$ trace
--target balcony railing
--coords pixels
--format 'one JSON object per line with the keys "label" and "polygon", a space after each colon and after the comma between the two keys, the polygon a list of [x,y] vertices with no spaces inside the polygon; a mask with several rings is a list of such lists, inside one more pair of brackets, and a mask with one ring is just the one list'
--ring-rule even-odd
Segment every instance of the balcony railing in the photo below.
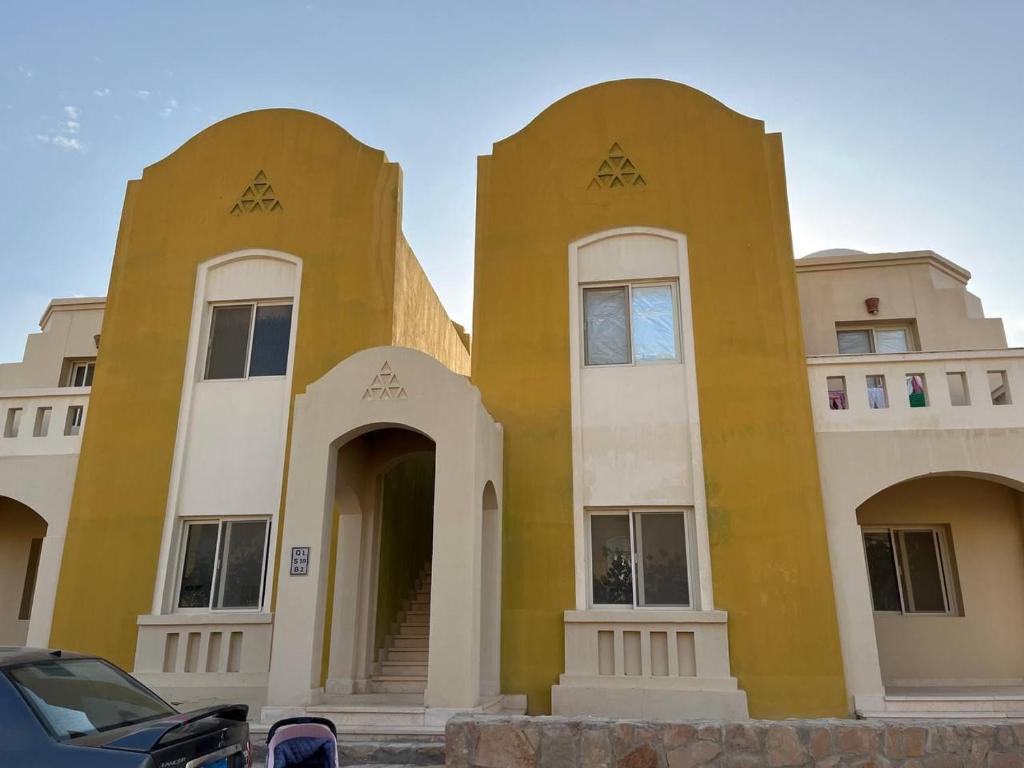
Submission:
{"label": "balcony railing", "polygon": [[1024,428],[1024,349],[825,356],[808,358],[808,372],[815,432],[854,431],[1005,428]]}
{"label": "balcony railing", "polygon": [[0,456],[71,454],[79,452],[82,434],[87,416],[90,388],[84,387],[68,387],[64,388],[47,388],[0,391]]}

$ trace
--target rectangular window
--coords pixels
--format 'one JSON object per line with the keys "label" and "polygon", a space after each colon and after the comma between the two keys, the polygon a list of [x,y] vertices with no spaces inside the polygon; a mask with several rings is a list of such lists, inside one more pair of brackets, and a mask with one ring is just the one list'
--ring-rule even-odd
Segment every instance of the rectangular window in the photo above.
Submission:
{"label": "rectangular window", "polygon": [[845,377],[827,377],[827,388],[829,407],[832,410],[844,410],[848,408],[848,403]]}
{"label": "rectangular window", "polygon": [[839,354],[887,354],[907,352],[914,349],[914,337],[911,324],[900,326],[874,326],[863,328],[851,328],[837,329],[837,345]]}
{"label": "rectangular window", "polygon": [[95,362],[89,361],[72,362],[69,372],[67,386],[76,387],[89,387],[92,385],[95,368]]}
{"label": "rectangular window", "polygon": [[590,562],[592,577],[592,604],[597,605],[640,607],[688,607],[690,603],[690,587],[687,520],[683,511],[624,511],[620,512],[592,512],[589,517],[590,531]]}
{"label": "rectangular window", "polygon": [[242,379],[252,377],[282,375],[286,374],[291,330],[292,304],[266,303],[216,306],[212,308],[205,374],[205,379]]}
{"label": "rectangular window", "polygon": [[888,408],[888,402],[884,375],[868,375],[866,379],[867,392],[869,408],[874,409],[884,409]]}
{"label": "rectangular window", "polygon": [[19,435],[21,418],[23,409],[11,407],[7,411],[4,426],[3,436],[6,438],[15,438]]}
{"label": "rectangular window", "polygon": [[965,372],[949,372],[946,374],[951,404],[952,406],[966,406],[970,404],[969,392]]}
{"label": "rectangular window", "polygon": [[47,436],[49,428],[50,420],[52,413],[52,407],[37,407],[33,430],[33,436],[38,437],[43,437]]}
{"label": "rectangular window", "polygon": [[180,570],[178,608],[217,610],[259,609],[262,603],[269,529],[269,520],[237,520],[186,522],[183,534],[183,551]]}
{"label": "rectangular window", "polygon": [[838,331],[837,334],[839,354],[868,354],[874,351],[872,343],[872,335],[870,331],[866,330],[854,330],[850,331]]}
{"label": "rectangular window", "polygon": [[77,405],[68,407],[66,416],[64,432],[65,436],[72,436],[80,434],[83,422],[84,414],[84,406]]}
{"label": "rectangular window", "polygon": [[33,600],[43,539],[38,538],[31,540],[28,560],[18,616],[19,620],[30,620]]}
{"label": "rectangular window", "polygon": [[889,612],[943,614],[953,613],[952,562],[945,528],[938,526],[925,527],[865,529],[863,536],[874,610]]}
{"label": "rectangular window", "polygon": [[992,405],[1007,405],[1011,404],[1010,394],[1008,380],[1006,371],[988,371],[987,375],[991,398]]}
{"label": "rectangular window", "polygon": [[583,294],[585,364],[589,366],[674,361],[679,359],[676,332],[677,303],[673,284],[629,284],[617,286],[585,288]]}
{"label": "rectangular window", "polygon": [[907,374],[905,378],[908,400],[910,407],[928,407],[928,399],[924,374],[917,374]]}

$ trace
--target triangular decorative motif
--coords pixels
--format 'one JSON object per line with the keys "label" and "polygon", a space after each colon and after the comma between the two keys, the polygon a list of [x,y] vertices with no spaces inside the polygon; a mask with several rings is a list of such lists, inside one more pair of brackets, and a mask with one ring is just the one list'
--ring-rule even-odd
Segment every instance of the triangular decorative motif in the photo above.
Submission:
{"label": "triangular decorative motif", "polygon": [[230,211],[231,215],[240,215],[244,213],[269,212],[282,211],[283,207],[263,170],[260,170],[243,192]]}
{"label": "triangular decorative motif", "polygon": [[589,190],[595,190],[609,188],[644,187],[648,184],[633,162],[627,157],[625,152],[618,143],[614,143],[609,150],[606,158],[601,163],[587,188]]}
{"label": "triangular decorative motif", "polygon": [[406,390],[386,360],[379,372],[366,389],[362,397],[363,400],[391,400],[407,398]]}

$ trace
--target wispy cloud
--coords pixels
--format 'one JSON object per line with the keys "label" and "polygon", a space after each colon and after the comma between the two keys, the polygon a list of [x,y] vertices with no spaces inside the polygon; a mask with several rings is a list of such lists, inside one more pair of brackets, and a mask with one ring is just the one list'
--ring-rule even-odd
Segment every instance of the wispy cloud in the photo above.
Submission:
{"label": "wispy cloud", "polygon": [[175,111],[179,108],[179,102],[174,98],[172,97],[168,99],[164,108],[160,110],[160,115],[165,118],[170,116]]}
{"label": "wispy cloud", "polygon": [[142,89],[134,91],[136,97],[144,100],[150,98],[151,92],[147,90]]}
{"label": "wispy cloud", "polygon": [[42,143],[63,149],[79,152],[85,151],[85,146],[78,137],[81,126],[79,121],[80,109],[72,105],[63,106],[63,116],[59,122],[57,128],[46,133],[37,135],[36,139]]}
{"label": "wispy cloud", "polygon": [[17,70],[25,79],[31,79],[34,75],[34,71],[22,65],[17,65]]}
{"label": "wispy cloud", "polygon": [[111,95],[111,88],[103,88],[101,89],[95,89],[91,92],[97,97],[103,98]]}

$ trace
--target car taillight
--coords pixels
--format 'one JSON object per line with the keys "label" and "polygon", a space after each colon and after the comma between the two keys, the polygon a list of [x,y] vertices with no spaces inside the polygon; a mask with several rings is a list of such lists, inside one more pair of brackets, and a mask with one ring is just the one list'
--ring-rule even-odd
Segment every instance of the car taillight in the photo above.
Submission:
{"label": "car taillight", "polygon": [[253,757],[251,741],[247,737],[245,744],[245,768],[252,768],[253,764]]}

